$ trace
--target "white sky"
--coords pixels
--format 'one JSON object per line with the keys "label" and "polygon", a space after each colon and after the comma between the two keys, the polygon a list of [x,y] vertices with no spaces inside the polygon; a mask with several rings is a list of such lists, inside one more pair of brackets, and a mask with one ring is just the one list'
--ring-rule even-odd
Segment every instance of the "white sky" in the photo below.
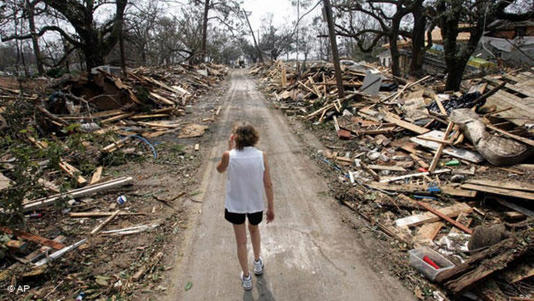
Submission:
{"label": "white sky", "polygon": [[285,23],[290,23],[296,20],[297,13],[296,12],[296,7],[291,6],[291,0],[243,0],[243,6],[246,11],[252,13],[249,17],[252,26],[255,31],[261,27],[261,20],[267,16],[270,12],[273,16],[273,25],[276,26]]}

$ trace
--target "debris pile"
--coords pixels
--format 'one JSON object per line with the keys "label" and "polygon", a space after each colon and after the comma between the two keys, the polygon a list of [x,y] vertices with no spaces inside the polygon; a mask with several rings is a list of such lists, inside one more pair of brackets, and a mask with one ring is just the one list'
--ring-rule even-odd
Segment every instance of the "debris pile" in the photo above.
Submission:
{"label": "debris pile", "polygon": [[[140,68],[129,70],[126,77],[114,75],[104,68],[95,70],[93,74],[68,75],[57,80],[40,81],[38,87],[18,87],[15,82],[0,81],[0,113],[3,135],[0,144],[0,283],[31,284],[33,297],[45,299],[54,296],[57,286],[74,287],[72,299],[81,293],[90,300],[105,296],[128,294],[152,274],[149,280],[157,282],[163,247],[167,236],[174,236],[181,229],[183,221],[173,203],[188,199],[192,192],[186,190],[194,163],[192,154],[199,150],[199,145],[189,148],[176,142],[158,146],[154,138],[175,131],[178,138],[201,137],[220,112],[220,106],[204,106],[201,111],[193,106],[200,95],[212,90],[227,75],[228,69],[222,65],[207,64],[198,66],[181,65],[156,68]],[[151,186],[141,186],[143,172],[131,170],[119,172],[121,164],[131,168],[140,168],[131,163],[147,161],[145,154],[155,157],[152,164],[160,164],[161,171],[176,174],[173,184],[159,181],[152,186],[172,185],[173,189],[165,191],[152,191]],[[45,285],[48,278],[54,281],[54,286]],[[165,290],[161,287],[151,286],[155,290]],[[173,190],[183,191],[174,196]]]}
{"label": "debris pile", "polygon": [[[528,71],[496,75],[463,81],[463,92],[443,92],[443,83],[428,76],[412,82],[402,82],[396,87],[394,77],[365,64],[358,64],[368,70],[354,71],[354,65],[344,67],[343,74],[344,97],[339,98],[335,84],[333,67],[328,64],[313,65],[301,75],[280,62],[268,66],[259,65],[252,68],[251,73],[258,76],[275,107],[310,123],[327,148],[318,151],[317,156],[339,175],[334,181],[336,198],[384,233],[397,241],[396,248],[402,252],[405,266],[410,264],[435,284],[425,282],[436,292],[443,288],[452,296],[475,294],[485,300],[506,300],[510,298],[532,298],[534,294],[534,267],[532,259],[534,252],[534,212],[529,201],[534,200],[533,171],[533,116],[534,76]],[[412,286],[417,296],[424,300],[420,283]],[[369,92],[365,82],[375,83],[375,91]]]}

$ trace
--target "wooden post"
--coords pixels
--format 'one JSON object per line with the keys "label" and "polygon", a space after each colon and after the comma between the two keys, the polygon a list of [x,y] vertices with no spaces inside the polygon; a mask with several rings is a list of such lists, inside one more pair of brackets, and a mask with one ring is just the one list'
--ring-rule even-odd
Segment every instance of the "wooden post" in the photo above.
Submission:
{"label": "wooden post", "polygon": [[339,62],[339,56],[338,52],[335,32],[334,25],[334,21],[332,16],[332,12],[331,5],[329,0],[323,0],[324,4],[325,13],[328,25],[330,42],[331,42],[331,47],[334,67],[335,69],[336,82],[338,91],[338,97],[343,99],[344,95],[344,91],[342,81],[341,70]]}

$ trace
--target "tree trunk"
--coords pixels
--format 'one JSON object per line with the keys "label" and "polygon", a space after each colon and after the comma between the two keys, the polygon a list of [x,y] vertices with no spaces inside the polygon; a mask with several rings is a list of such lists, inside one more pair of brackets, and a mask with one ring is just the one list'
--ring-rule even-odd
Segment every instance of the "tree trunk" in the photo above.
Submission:
{"label": "tree trunk", "polygon": [[205,4],[203,17],[202,34],[201,56],[201,61],[204,62],[207,54],[207,38],[208,18],[209,8],[210,2],[209,0],[205,0]]}
{"label": "tree trunk", "polygon": [[[264,61],[263,56],[261,51],[256,40],[256,38],[253,30],[249,21],[248,16],[244,9],[243,8],[243,12],[245,16],[246,20],[252,36],[253,38],[254,45],[258,52],[258,55],[261,62],[263,65]],[[259,40],[259,35],[258,38]]]}
{"label": "tree trunk", "polygon": [[[118,20],[115,22],[119,22],[119,38],[120,58],[121,68],[123,77],[127,77],[126,63],[125,52],[123,31],[124,21],[124,10],[121,10],[117,17]],[[127,0],[122,0],[117,2],[117,6],[122,5],[126,6],[126,4]]]}
{"label": "tree trunk", "polygon": [[29,24],[30,32],[31,33],[32,45],[34,52],[36,60],[36,64],[39,75],[43,75],[45,71],[43,65],[42,58],[38,41],[38,35],[36,31],[35,25],[34,14],[34,5],[30,3],[30,0],[25,0],[25,8]]}
{"label": "tree trunk", "polygon": [[414,25],[412,33],[412,57],[410,65],[410,69],[409,74],[413,76],[418,77],[422,75],[423,73],[424,56],[426,51],[425,44],[425,35],[426,25],[427,21],[423,11],[422,0],[420,5],[416,5],[412,13],[414,18]]}
{"label": "tree trunk", "polygon": [[389,38],[390,46],[390,52],[392,60],[391,68],[392,72],[393,75],[399,77],[401,76],[400,65],[399,61],[400,55],[397,44],[397,34],[394,34],[393,36]]}

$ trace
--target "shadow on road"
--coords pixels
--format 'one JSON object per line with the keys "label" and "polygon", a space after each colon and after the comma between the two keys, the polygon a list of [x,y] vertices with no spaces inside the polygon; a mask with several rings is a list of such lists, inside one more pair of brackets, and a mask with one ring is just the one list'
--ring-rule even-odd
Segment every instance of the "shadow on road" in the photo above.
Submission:
{"label": "shadow on road", "polygon": [[258,291],[258,297],[259,298],[255,299],[252,293],[252,291],[245,291],[243,296],[243,300],[246,301],[275,301],[275,299],[268,287],[268,284],[265,273],[263,276],[259,277],[256,278],[256,287]]}

